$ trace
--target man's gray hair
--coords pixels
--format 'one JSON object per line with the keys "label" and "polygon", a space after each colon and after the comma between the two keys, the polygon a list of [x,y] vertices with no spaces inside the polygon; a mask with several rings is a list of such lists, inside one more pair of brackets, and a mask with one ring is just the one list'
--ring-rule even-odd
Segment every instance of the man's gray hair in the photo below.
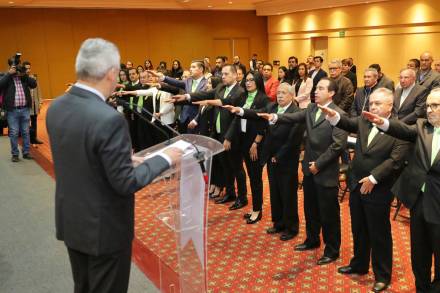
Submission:
{"label": "man's gray hair", "polygon": [[377,69],[370,67],[366,69],[365,69],[364,73],[368,72],[372,72],[373,74],[376,78],[378,77],[378,73]]}
{"label": "man's gray hair", "polygon": [[386,88],[379,88],[375,90],[374,90],[372,94],[371,95],[377,96],[375,95],[380,95],[382,100],[385,100],[392,104],[393,104],[394,99],[394,95],[392,91],[390,89]]}
{"label": "man's gray hair", "polygon": [[329,64],[329,65],[332,64],[336,64],[337,67],[340,68],[342,67],[342,62],[338,59],[334,59],[330,61]]}
{"label": "man's gray hair", "polygon": [[410,73],[410,76],[415,78],[416,77],[416,73],[415,70],[414,70],[411,68],[404,68],[400,70],[400,74],[406,71]]}
{"label": "man's gray hair", "polygon": [[120,69],[120,56],[118,48],[112,43],[100,38],[92,38],[84,41],[81,46],[77,55],[75,64],[76,74],[78,79],[89,80],[101,80],[111,68]]}
{"label": "man's gray hair", "polygon": [[279,86],[282,86],[287,87],[287,91],[293,96],[295,95],[294,87],[288,83],[286,82],[281,83]]}

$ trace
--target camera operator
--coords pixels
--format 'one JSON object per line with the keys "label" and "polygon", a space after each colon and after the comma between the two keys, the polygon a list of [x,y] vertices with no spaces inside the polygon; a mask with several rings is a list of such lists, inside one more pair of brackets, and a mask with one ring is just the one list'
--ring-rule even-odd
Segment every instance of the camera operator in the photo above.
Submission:
{"label": "camera operator", "polygon": [[20,54],[17,54],[8,60],[9,70],[0,81],[0,91],[3,91],[4,97],[4,106],[7,112],[7,118],[9,130],[9,134],[11,145],[12,162],[19,162],[18,137],[20,131],[23,140],[22,153],[23,159],[32,159],[29,153],[30,145],[29,129],[30,117],[30,109],[32,105],[32,101],[30,89],[37,86],[37,81],[26,74],[26,70],[20,63]]}
{"label": "camera operator", "polygon": [[[30,135],[30,143],[34,145],[35,144],[42,144],[44,143],[37,138],[37,117],[40,113],[40,109],[42,102],[40,88],[37,83],[37,87],[30,90],[32,102],[30,109],[30,127],[29,131]],[[22,64],[25,69],[26,73],[29,77],[35,79],[37,82],[37,75],[32,73],[31,72],[31,63],[28,61],[23,61]]]}

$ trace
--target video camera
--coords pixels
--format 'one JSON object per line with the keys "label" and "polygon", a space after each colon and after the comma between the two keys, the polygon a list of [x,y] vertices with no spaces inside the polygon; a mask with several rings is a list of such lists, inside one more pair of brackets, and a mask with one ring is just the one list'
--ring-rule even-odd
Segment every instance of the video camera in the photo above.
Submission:
{"label": "video camera", "polygon": [[26,73],[26,69],[21,63],[21,58],[22,54],[19,52],[18,51],[15,55],[10,58],[8,62],[11,67],[14,66],[16,69],[17,73],[21,75]]}

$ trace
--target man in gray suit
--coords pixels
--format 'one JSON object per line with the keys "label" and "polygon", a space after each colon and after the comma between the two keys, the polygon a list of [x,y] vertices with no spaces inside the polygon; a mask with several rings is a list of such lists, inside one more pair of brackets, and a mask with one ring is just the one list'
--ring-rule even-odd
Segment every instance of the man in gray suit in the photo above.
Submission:
{"label": "man in gray suit", "polygon": [[425,87],[416,84],[416,74],[414,70],[410,69],[402,69],[400,73],[400,87],[395,91],[394,96],[393,109],[393,113],[398,119],[407,124],[415,124],[417,118],[424,118],[426,113],[425,107],[426,99],[428,92]]}
{"label": "man in gray suit", "polygon": [[431,53],[427,52],[425,52],[421,54],[420,59],[420,69],[417,74],[417,83],[422,86],[423,86],[428,89],[428,92],[432,91],[431,90],[440,86],[440,74],[435,71],[431,68],[433,60]]}
{"label": "man in gray suit", "polygon": [[115,89],[120,63],[120,56],[116,45],[102,39],[88,39],[82,45],[76,58],[76,66],[77,83],[64,95],[58,98],[51,104],[47,114],[47,128],[50,139],[56,178],[55,212],[56,218],[56,237],[67,245],[73,274],[75,293],[90,292],[127,292],[130,269],[131,245],[134,233],[134,193],[148,184],[157,176],[180,160],[181,152],[175,148],[171,148],[162,154],[147,160],[140,160],[135,168],[131,155],[132,148],[127,124],[123,116],[104,101]]}

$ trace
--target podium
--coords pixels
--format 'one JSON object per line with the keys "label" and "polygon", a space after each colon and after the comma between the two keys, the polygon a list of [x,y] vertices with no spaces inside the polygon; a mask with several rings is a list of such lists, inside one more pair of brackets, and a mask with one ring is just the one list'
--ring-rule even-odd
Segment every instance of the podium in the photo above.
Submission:
{"label": "podium", "polygon": [[[190,144],[182,157],[181,163],[165,171],[146,187],[146,192],[149,193],[149,189],[157,194],[157,208],[151,211],[155,216],[159,223],[173,239],[172,249],[176,255],[169,256],[176,261],[174,269],[178,276],[178,284],[170,283],[169,280],[165,281],[166,277],[160,274],[159,287],[161,292],[181,293],[194,292],[207,292],[207,248],[208,190],[210,179],[212,160],[213,156],[223,151],[223,145],[212,138],[191,134],[184,134],[139,152],[133,156],[138,157],[148,157],[180,141],[189,142]],[[201,161],[206,172],[202,173]],[[157,186],[160,186],[160,192],[157,192]],[[160,272],[165,271],[159,268]]]}

